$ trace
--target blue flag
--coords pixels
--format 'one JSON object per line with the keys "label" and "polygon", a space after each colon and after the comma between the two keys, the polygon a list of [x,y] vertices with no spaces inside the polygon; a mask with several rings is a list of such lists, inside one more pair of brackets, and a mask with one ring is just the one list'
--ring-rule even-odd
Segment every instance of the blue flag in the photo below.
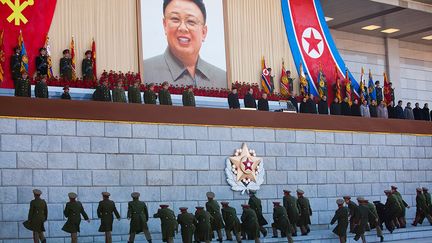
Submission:
{"label": "blue flag", "polygon": [[374,83],[371,72],[369,69],[369,76],[368,91],[369,101],[371,102],[372,100],[376,100],[376,92]]}

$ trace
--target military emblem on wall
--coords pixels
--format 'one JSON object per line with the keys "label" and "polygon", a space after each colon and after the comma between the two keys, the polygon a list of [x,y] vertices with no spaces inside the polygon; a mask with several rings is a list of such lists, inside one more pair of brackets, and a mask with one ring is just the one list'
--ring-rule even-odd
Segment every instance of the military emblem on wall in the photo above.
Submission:
{"label": "military emblem on wall", "polygon": [[225,172],[227,177],[227,181],[233,191],[239,191],[243,194],[244,192],[255,191],[259,190],[261,185],[264,181],[264,177],[265,173],[264,166],[262,158],[257,158],[254,150],[250,150],[244,142],[241,149],[237,149],[232,157],[227,158]]}

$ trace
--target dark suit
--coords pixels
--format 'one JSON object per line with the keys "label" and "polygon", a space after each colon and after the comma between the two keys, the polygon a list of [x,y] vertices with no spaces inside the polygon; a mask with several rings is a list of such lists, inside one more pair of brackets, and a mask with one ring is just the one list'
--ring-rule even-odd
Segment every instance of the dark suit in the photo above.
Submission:
{"label": "dark suit", "polygon": [[247,93],[244,98],[244,104],[246,108],[257,108],[256,102],[254,97],[249,93]]}
{"label": "dark suit", "polygon": [[261,98],[260,100],[259,98],[258,105],[258,110],[263,111],[269,111],[269,107],[268,100],[263,98]]}
{"label": "dark suit", "polygon": [[240,108],[239,97],[238,99],[238,94],[230,93],[228,96],[228,100],[229,108],[232,109],[238,109]]}

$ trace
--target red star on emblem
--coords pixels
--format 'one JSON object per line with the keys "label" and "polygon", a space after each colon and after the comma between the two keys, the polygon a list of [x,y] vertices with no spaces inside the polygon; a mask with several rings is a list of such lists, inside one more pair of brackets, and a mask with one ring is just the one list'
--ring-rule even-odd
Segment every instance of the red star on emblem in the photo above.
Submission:
{"label": "red star on emblem", "polygon": [[314,33],[315,32],[311,31],[311,36],[309,38],[305,37],[305,39],[309,44],[308,52],[309,54],[312,50],[316,50],[318,54],[319,53],[320,53],[318,48],[318,44],[321,43],[322,40],[318,39],[315,38]]}
{"label": "red star on emblem", "polygon": [[246,161],[243,162],[243,163],[245,167],[245,171],[250,170],[252,171],[252,168],[253,162],[248,159],[250,158],[247,158]]}

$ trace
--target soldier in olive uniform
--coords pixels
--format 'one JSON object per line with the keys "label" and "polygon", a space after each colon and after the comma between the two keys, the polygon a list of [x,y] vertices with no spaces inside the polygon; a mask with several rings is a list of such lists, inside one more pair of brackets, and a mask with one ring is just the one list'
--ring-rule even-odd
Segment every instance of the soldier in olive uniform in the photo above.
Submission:
{"label": "soldier in olive uniform", "polygon": [[343,198],[349,210],[349,232],[352,233],[354,232],[354,227],[357,215],[357,207],[358,207],[356,203],[352,201],[350,196],[344,196]]}
{"label": "soldier in olive uniform", "polygon": [[41,197],[42,192],[38,189],[34,189],[33,192],[34,196],[34,200],[31,201],[28,216],[28,220],[23,223],[24,227],[33,232],[33,239],[34,243],[38,243],[40,242],[45,243],[46,241],[44,234],[45,231],[44,224],[47,220],[48,214],[48,210],[46,202]]}
{"label": "soldier in olive uniform", "polygon": [[398,223],[397,216],[401,214],[402,209],[395,195],[394,196],[390,190],[385,190],[384,193],[386,194],[387,198],[385,205],[388,216],[390,220],[389,219],[389,224],[391,228],[394,228],[397,223]]}
{"label": "soldier in olive uniform", "polygon": [[163,242],[172,243],[174,242],[175,231],[176,233],[178,226],[178,224],[174,213],[170,208],[169,210],[169,205],[160,205],[160,208],[157,213],[152,216],[155,218],[160,218],[161,222],[161,224],[162,238]]}
{"label": "soldier in olive uniform", "polygon": [[35,91],[35,97],[38,98],[48,98],[48,92],[47,79],[47,75],[43,75],[39,78],[41,79],[36,83],[34,93]]}
{"label": "soldier in olive uniform", "polygon": [[398,189],[397,186],[392,185],[391,188],[392,194],[396,197],[399,204],[401,208],[401,211],[399,215],[397,215],[398,221],[401,229],[402,228],[406,228],[406,217],[405,219],[406,212],[406,208],[410,208],[408,204],[403,200],[402,195],[396,190]]}
{"label": "soldier in olive uniform", "polygon": [[210,213],[204,210],[204,207],[200,206],[196,207],[195,217],[197,221],[197,225],[195,233],[195,240],[196,242],[200,242],[205,241],[203,242],[209,243],[212,239],[211,235],[212,231],[211,222],[213,218]]}
{"label": "soldier in olive uniform", "polygon": [[113,213],[120,222],[120,215],[116,208],[115,203],[111,200],[109,198],[111,193],[107,192],[102,192],[103,200],[99,202],[99,204],[97,210],[97,214],[99,219],[101,219],[101,224],[98,231],[101,232],[105,232],[105,242],[108,243],[112,243],[112,233],[113,217]]}
{"label": "soldier in olive uniform", "polygon": [[101,84],[98,85],[95,90],[93,94],[93,99],[94,101],[98,101],[111,102],[111,94],[110,90],[108,86],[108,80],[106,79],[104,79]]}
{"label": "soldier in olive uniform", "polygon": [[16,81],[15,90],[15,96],[20,97],[31,97],[31,85],[30,80],[26,71],[23,71],[22,74],[21,78],[20,78]]}
{"label": "soldier in olive uniform", "polygon": [[90,220],[81,203],[82,202],[80,202],[76,200],[77,196],[77,194],[72,192],[68,194],[68,196],[70,201],[66,204],[64,211],[64,215],[67,219],[66,223],[65,224],[62,229],[64,231],[71,234],[71,243],[77,243],[78,241],[78,232],[80,232],[81,214],[85,220],[90,224]]}
{"label": "soldier in olive uniform", "polygon": [[147,224],[149,217],[147,206],[145,202],[139,201],[140,193],[136,192],[131,193],[132,200],[128,204],[128,208],[127,217],[130,221],[130,229],[129,233],[130,235],[128,243],[133,243],[135,239],[135,235],[141,232],[143,232],[147,241],[150,243],[152,242],[151,234],[150,233]]}
{"label": "soldier in olive uniform", "polygon": [[182,98],[183,106],[190,106],[194,107],[196,106],[194,93],[193,92],[193,86],[188,86],[186,90],[183,91]]}
{"label": "soldier in olive uniform", "polygon": [[379,222],[379,217],[375,204],[370,202],[366,199],[365,200],[365,204],[366,202],[369,209],[375,217],[369,221],[370,229],[374,229],[375,228],[377,233],[377,237],[379,237],[382,243],[384,240],[384,239],[380,223]]}
{"label": "soldier in olive uniform", "polygon": [[207,192],[206,195],[208,199],[208,201],[206,204],[206,210],[209,212],[213,219],[211,222],[212,230],[212,238],[214,238],[213,235],[213,231],[216,231],[218,236],[218,241],[221,242],[223,241],[222,236],[222,228],[224,228],[224,226],[221,213],[220,211],[220,207],[217,201],[215,199],[214,201],[215,194],[212,192]]}
{"label": "soldier in olive uniform", "polygon": [[221,202],[222,207],[221,212],[222,210],[222,216],[225,223],[225,227],[226,237],[228,241],[232,241],[233,240],[231,232],[233,232],[236,238],[237,242],[241,242],[241,225],[239,219],[238,220],[236,209],[232,207],[230,207],[228,202]]}
{"label": "soldier in olive uniform", "polygon": [[69,91],[69,86],[65,86],[63,89],[64,92],[63,93],[61,96],[61,99],[71,100],[71,97]]}
{"label": "soldier in olive uniform", "polygon": [[431,195],[428,191],[428,188],[424,187],[422,187],[423,195],[425,196],[426,202],[427,207],[431,210],[429,211],[432,211],[432,206]]}
{"label": "soldier in olive uniform", "polygon": [[302,235],[306,235],[310,232],[310,228],[309,226],[311,223],[310,216],[312,216],[312,211],[308,198],[304,197],[304,191],[303,191],[299,189],[297,191],[297,196],[298,198],[297,203],[299,208],[300,214],[298,222],[298,225],[300,228]]}
{"label": "soldier in olive uniform", "polygon": [[268,223],[264,217],[262,211],[262,204],[260,199],[256,196],[256,192],[254,191],[250,191],[249,194],[249,199],[248,203],[250,206],[250,208],[254,210],[257,216],[259,225],[260,225],[260,231],[263,235],[265,238],[267,235],[267,231],[264,227],[264,225],[267,225]]}
{"label": "soldier in olive uniform", "polygon": [[180,226],[181,226],[181,230],[182,242],[185,243],[192,243],[193,241],[193,235],[195,231],[196,227],[197,221],[195,217],[192,213],[188,213],[187,209],[189,208],[185,207],[181,207],[180,210],[181,213],[177,216],[177,221]]}
{"label": "soldier in olive uniform", "polygon": [[169,84],[168,82],[164,82],[162,85],[162,89],[159,92],[159,101],[160,105],[172,105],[171,95],[168,89],[169,89]]}
{"label": "soldier in olive uniform", "polygon": [[123,80],[121,79],[119,79],[115,88],[113,89],[112,94],[113,102],[123,103],[127,103],[124,87],[123,89]]}
{"label": "soldier in olive uniform", "polygon": [[294,242],[292,236],[292,227],[288,217],[287,211],[286,211],[285,207],[281,206],[279,202],[273,202],[274,207],[273,210],[273,219],[274,223],[272,224],[273,234],[273,238],[277,238],[278,236],[277,230],[280,230],[282,234],[286,236],[289,243],[293,243]]}
{"label": "soldier in olive uniform", "polygon": [[36,62],[35,60],[36,66],[37,75],[47,75],[48,73],[48,63],[47,52],[46,48],[41,48],[40,47],[39,52],[40,55],[36,57]]}
{"label": "soldier in olive uniform", "polygon": [[297,236],[297,222],[299,218],[299,211],[296,197],[290,195],[291,191],[289,190],[284,190],[283,205],[287,211],[288,216],[291,224],[293,234],[291,235],[296,236]]}
{"label": "soldier in olive uniform", "polygon": [[416,199],[416,215],[414,220],[412,224],[413,226],[417,226],[418,223],[422,223],[425,217],[426,217],[430,224],[432,225],[432,219],[430,209],[427,205],[426,197],[425,196],[421,187],[416,189],[417,194]]}
{"label": "soldier in olive uniform", "polygon": [[332,225],[336,223],[337,220],[337,225],[333,230],[332,232],[337,235],[338,235],[340,242],[341,243],[346,243],[347,239],[347,238],[348,216],[349,212],[348,208],[343,205],[344,204],[344,200],[342,199],[335,200],[339,208],[335,211],[335,214],[330,223]]}
{"label": "soldier in olive uniform", "polygon": [[16,88],[18,80],[19,79],[21,78],[21,71],[22,57],[20,53],[21,52],[20,47],[18,47],[18,46],[14,48],[14,53],[11,57],[10,62],[10,67],[12,74],[12,78],[14,82],[15,92],[15,96],[17,96],[17,92],[16,94],[17,89]]}
{"label": "soldier in olive uniform", "polygon": [[142,103],[141,92],[140,88],[141,82],[139,79],[136,79],[133,84],[134,85],[129,86],[128,91],[128,97],[129,103],[136,103],[140,104]]}
{"label": "soldier in olive uniform", "polygon": [[151,104],[155,105],[156,104],[157,96],[155,92],[154,91],[154,83],[150,83],[147,87],[147,88],[144,92],[143,97],[144,95],[144,103],[147,104]]}
{"label": "soldier in olive uniform", "polygon": [[366,243],[365,235],[364,234],[368,227],[368,222],[376,219],[375,217],[369,209],[368,206],[368,202],[363,199],[365,198],[359,197],[358,199],[359,205],[357,209],[357,214],[356,223],[354,231],[355,235],[354,240],[358,241],[361,237],[363,243]]}
{"label": "soldier in olive uniform", "polygon": [[72,79],[72,60],[70,56],[70,51],[69,49],[65,49],[63,52],[63,56],[60,60],[60,77],[64,79],[66,81],[71,81]]}
{"label": "soldier in olive uniform", "polygon": [[83,80],[92,81],[94,80],[93,69],[92,51],[88,50],[85,53],[85,57],[82,62],[82,74]]}
{"label": "soldier in olive uniform", "polygon": [[257,216],[254,210],[250,208],[249,204],[244,204],[243,206],[242,204],[243,212],[241,216],[242,226],[242,233],[246,234],[248,239],[253,241],[254,239],[255,243],[259,243],[260,241],[260,227],[259,225]]}

